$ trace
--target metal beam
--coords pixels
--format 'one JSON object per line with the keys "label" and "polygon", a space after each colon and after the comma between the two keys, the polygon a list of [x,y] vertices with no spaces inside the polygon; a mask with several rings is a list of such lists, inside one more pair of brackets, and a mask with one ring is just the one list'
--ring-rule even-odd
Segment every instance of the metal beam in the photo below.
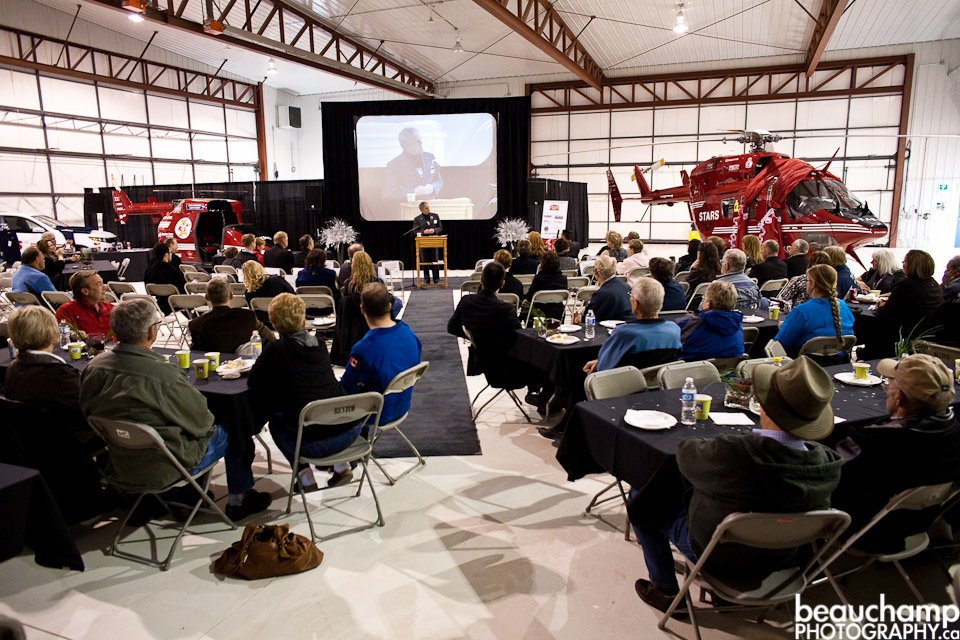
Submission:
{"label": "metal beam", "polygon": [[[417,98],[431,97],[436,91],[433,82],[382,53],[374,51],[358,40],[344,34],[309,10],[282,0],[260,0],[251,8],[250,3],[228,3],[220,13],[224,26],[222,35],[213,35],[205,31],[203,24],[182,16],[203,15],[202,6],[203,0],[183,0],[185,11],[181,13],[171,12],[161,5],[149,6],[143,16],[146,20],[155,22],[279,59],[283,59],[404,95]],[[84,0],[90,3],[110,8],[126,14],[118,0]],[[310,37],[303,37],[301,26],[305,27]],[[285,27],[280,29],[280,20],[286,21]],[[190,4],[197,5],[196,10],[190,11]],[[366,66],[378,68],[376,72],[370,71]]]}
{"label": "metal beam", "polygon": [[[599,90],[604,78],[601,67],[594,60],[578,40],[577,35],[569,28],[547,0],[478,0],[474,2],[573,73],[589,86]],[[528,22],[532,12],[532,27]]]}
{"label": "metal beam", "polygon": [[896,248],[899,217],[901,206],[906,158],[906,148],[909,118],[909,113],[912,91],[913,76],[915,61],[915,54],[909,53],[905,65],[904,80],[903,84],[904,88],[901,104],[901,110],[899,126],[899,136],[897,148],[891,214],[891,222],[889,228],[889,241],[890,247]]}
{"label": "metal beam", "polygon": [[846,0],[823,0],[821,7],[807,51],[806,60],[806,78],[811,77],[815,71],[830,38],[833,34],[846,7]]}

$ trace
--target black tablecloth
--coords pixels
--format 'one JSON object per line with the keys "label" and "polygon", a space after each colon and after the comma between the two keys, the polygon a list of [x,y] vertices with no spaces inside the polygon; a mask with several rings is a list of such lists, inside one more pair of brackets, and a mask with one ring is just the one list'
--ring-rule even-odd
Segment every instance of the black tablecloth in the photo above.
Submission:
{"label": "black tablecloth", "polygon": [[583,377],[582,369],[585,363],[598,357],[601,346],[609,336],[608,329],[597,325],[594,338],[589,340],[583,338],[583,330],[572,334],[580,339],[577,343],[570,345],[557,345],[538,337],[536,329],[518,329],[516,342],[509,354],[516,358],[529,363],[539,369],[548,373],[550,380],[561,388],[567,388],[578,379],[582,381]]}
{"label": "black tablecloth", "polygon": [[53,568],[67,568],[84,571],[84,563],[45,481],[37,470],[0,463],[0,516],[4,525],[0,528],[0,562],[20,554],[24,546],[28,546],[34,551],[36,564]]}
{"label": "black tablecloth", "polygon": [[101,277],[104,283],[119,280],[117,270],[110,261],[103,259],[99,259],[93,261],[90,267],[85,267],[79,262],[70,262],[65,265],[62,274],[62,288],[69,291],[69,281],[71,276],[78,271],[89,269],[96,271]]}
{"label": "black tablecloth", "polygon": [[[121,262],[124,258],[129,258],[130,262],[124,275],[125,281],[143,281],[145,273],[151,259],[151,249],[128,249],[104,251],[100,251],[97,255],[98,260],[103,260]],[[107,282],[106,277],[103,281]]]}

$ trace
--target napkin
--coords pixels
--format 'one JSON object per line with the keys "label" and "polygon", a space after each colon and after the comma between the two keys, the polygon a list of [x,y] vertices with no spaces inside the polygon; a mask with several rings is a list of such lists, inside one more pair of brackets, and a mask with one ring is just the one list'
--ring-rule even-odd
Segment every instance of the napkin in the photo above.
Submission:
{"label": "napkin", "polygon": [[709,417],[713,420],[715,424],[723,426],[753,426],[754,422],[745,414],[738,412],[717,412],[711,411]]}

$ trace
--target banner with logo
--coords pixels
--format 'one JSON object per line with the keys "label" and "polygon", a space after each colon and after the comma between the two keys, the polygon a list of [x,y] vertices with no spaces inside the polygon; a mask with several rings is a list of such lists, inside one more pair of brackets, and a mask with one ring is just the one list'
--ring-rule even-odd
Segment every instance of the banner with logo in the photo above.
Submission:
{"label": "banner with logo", "polygon": [[543,203],[543,210],[540,234],[544,240],[557,238],[566,227],[568,207],[568,201],[563,201],[545,200]]}

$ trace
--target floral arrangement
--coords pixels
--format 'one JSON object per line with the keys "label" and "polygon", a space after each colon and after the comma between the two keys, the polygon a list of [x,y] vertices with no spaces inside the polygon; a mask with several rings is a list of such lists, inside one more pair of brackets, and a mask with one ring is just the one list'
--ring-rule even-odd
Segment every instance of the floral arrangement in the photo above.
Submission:
{"label": "floral arrangement", "polygon": [[334,218],[327,223],[321,231],[320,236],[320,243],[327,248],[336,248],[338,254],[342,260],[343,247],[355,242],[358,236],[356,230],[344,220],[338,218]]}
{"label": "floral arrangement", "polygon": [[500,246],[507,247],[512,250],[517,242],[527,237],[529,233],[529,228],[527,224],[524,220],[517,218],[506,218],[497,223],[495,230],[495,238]]}

